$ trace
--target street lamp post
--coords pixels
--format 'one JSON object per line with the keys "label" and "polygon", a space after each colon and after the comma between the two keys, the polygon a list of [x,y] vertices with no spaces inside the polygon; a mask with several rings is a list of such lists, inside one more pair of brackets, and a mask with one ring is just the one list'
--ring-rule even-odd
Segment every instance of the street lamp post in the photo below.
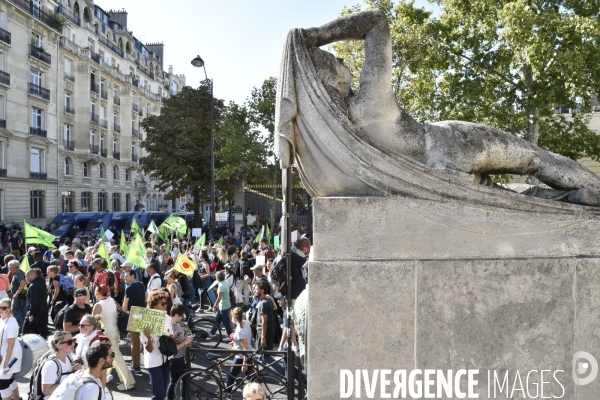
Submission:
{"label": "street lamp post", "polygon": [[211,175],[211,186],[210,190],[211,200],[211,214],[209,224],[211,227],[215,222],[215,178],[214,147],[214,107],[213,84],[213,79],[208,79],[203,59],[199,55],[191,61],[192,65],[199,68],[203,68],[205,73],[205,79],[210,82],[211,108]]}

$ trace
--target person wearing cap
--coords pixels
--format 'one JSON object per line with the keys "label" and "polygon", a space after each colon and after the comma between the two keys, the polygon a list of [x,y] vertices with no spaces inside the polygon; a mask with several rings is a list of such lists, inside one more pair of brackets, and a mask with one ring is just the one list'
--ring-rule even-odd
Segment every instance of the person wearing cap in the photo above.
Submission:
{"label": "person wearing cap", "polygon": [[88,304],[86,304],[87,293],[85,289],[81,288],[75,290],[74,295],[75,302],[66,310],[63,323],[63,330],[72,334],[79,333],[79,324],[84,316],[92,313],[92,307]]}
{"label": "person wearing cap", "polygon": [[33,333],[38,334],[45,338],[48,336],[48,316],[47,293],[47,289],[45,280],[42,275],[38,274],[39,269],[30,269],[26,274],[26,279],[29,284],[29,290],[27,291],[26,308],[26,316],[23,327],[23,334]]}
{"label": "person wearing cap", "polygon": [[27,250],[27,254],[24,255],[20,258],[19,262],[21,263],[26,256],[28,258],[28,262],[30,266],[35,262],[34,258],[34,254],[37,250],[34,246],[30,246]]}
{"label": "person wearing cap", "polygon": [[19,268],[19,261],[13,260],[8,263],[10,274],[12,305],[13,314],[17,321],[19,326],[23,328],[26,312],[26,304],[25,275]]}
{"label": "person wearing cap", "polygon": [[[261,264],[251,267],[250,269],[254,274],[254,276],[252,280],[247,275],[243,278],[250,286],[250,284],[254,284],[259,280],[263,280],[268,283],[269,283],[266,275],[264,273],[264,269],[265,265]],[[264,290],[266,290],[266,295],[271,295],[270,284],[269,284],[269,288]]]}

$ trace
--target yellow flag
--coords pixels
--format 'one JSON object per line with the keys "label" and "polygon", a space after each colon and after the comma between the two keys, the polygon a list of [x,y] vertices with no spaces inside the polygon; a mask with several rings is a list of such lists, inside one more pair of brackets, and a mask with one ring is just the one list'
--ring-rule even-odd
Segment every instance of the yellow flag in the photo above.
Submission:
{"label": "yellow flag", "polygon": [[28,257],[29,256],[25,255],[19,266],[19,269],[24,273],[26,273],[30,268]]}
{"label": "yellow flag", "polygon": [[187,257],[180,252],[174,265],[174,270],[192,277],[195,269],[196,269],[196,264],[191,260]]}

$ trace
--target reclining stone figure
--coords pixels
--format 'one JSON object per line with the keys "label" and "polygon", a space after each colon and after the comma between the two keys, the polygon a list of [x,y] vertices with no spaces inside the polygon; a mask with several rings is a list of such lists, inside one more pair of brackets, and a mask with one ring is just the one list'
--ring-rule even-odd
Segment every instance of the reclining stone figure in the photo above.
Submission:
{"label": "reclining stone figure", "polygon": [[[398,105],[391,86],[392,68],[392,49],[389,27],[385,15],[379,10],[369,10],[341,17],[320,27],[292,30],[288,36],[278,90],[276,150],[283,167],[292,165],[296,155],[301,175],[312,196],[363,195],[379,195],[401,191],[393,189],[386,176],[395,172],[375,166],[373,176],[364,168],[364,164],[377,163],[374,159],[391,160],[410,158],[445,176],[451,176],[488,186],[493,185],[490,174],[532,175],[554,189],[569,191],[568,202],[600,207],[600,178],[578,163],[565,157],[549,152],[504,131],[479,124],[461,121],[445,121],[429,124],[419,124]],[[343,62],[318,47],[342,40],[365,40],[365,59],[360,78],[360,86],[357,95],[351,91],[352,75]],[[332,109],[327,113],[323,110],[325,103]],[[344,132],[349,133],[349,139],[342,136]],[[318,79],[317,85],[310,79]]]}

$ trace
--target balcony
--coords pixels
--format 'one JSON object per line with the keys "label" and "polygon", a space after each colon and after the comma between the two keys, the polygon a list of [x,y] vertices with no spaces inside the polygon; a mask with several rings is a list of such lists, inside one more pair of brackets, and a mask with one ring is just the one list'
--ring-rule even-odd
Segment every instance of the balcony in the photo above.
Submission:
{"label": "balcony", "polygon": [[58,22],[54,19],[47,13],[41,9],[40,5],[35,5],[32,1],[24,0],[10,0],[10,2],[14,4],[21,9],[52,28],[53,29],[62,34],[62,28]]}
{"label": "balcony", "polygon": [[7,169],[0,169],[0,177],[7,177]]}
{"label": "balcony", "polygon": [[10,45],[11,43],[11,33],[1,28],[0,29],[0,41]]}
{"label": "balcony", "polygon": [[51,65],[51,56],[50,54],[46,52],[41,48],[31,44],[30,47],[30,55],[35,58],[49,65]]}
{"label": "balcony", "polygon": [[68,106],[64,106],[64,112],[70,114],[74,115],[75,114],[75,110],[72,108]]}
{"label": "balcony", "polygon": [[132,82],[131,82],[133,86],[138,87],[139,85],[139,79],[132,78]]}
{"label": "balcony", "polygon": [[114,97],[113,100],[114,105],[119,106],[120,106],[120,98],[118,97]]}
{"label": "balcony", "polygon": [[98,146],[99,145],[94,144],[90,144],[90,154],[95,154],[97,155],[99,151]]}
{"label": "balcony", "polygon": [[136,180],[134,183],[134,185],[135,189],[142,190],[147,190],[147,183],[144,181],[140,180]]}
{"label": "balcony", "polygon": [[81,25],[81,21],[80,17],[74,14],[69,10],[62,5],[64,4],[59,4],[56,10],[56,12],[62,15],[69,20],[78,26],[80,26]]}
{"label": "balcony", "polygon": [[33,95],[37,96],[48,101],[50,100],[50,91],[38,85],[33,83],[29,83],[29,93]]}
{"label": "balcony", "polygon": [[99,124],[99,116],[98,114],[90,113],[90,122],[97,124]]}
{"label": "balcony", "polygon": [[30,127],[30,135],[34,135],[42,137],[47,137],[47,131],[40,128]]}
{"label": "balcony", "polygon": [[138,156],[136,154],[132,154],[131,157],[131,161],[133,162],[137,162],[138,160]]}
{"label": "balcony", "polygon": [[64,74],[64,78],[72,82],[76,82],[75,81],[74,75],[73,77],[72,75],[65,72]]}
{"label": "balcony", "polygon": [[5,86],[10,86],[10,74],[3,71],[0,71],[0,84],[7,85]]}
{"label": "balcony", "polygon": [[98,85],[94,83],[90,83],[90,91],[91,91],[95,93],[99,94],[100,90]]}
{"label": "balcony", "polygon": [[105,148],[101,148],[100,151],[100,155],[105,158],[107,158],[107,149]]}
{"label": "balcony", "polygon": [[114,44],[112,43],[102,36],[98,36],[98,41],[105,46],[118,55],[122,58],[124,54],[122,50]]}
{"label": "balcony", "polygon": [[121,132],[121,128],[120,125],[116,124],[114,124],[114,132],[119,133]]}
{"label": "balcony", "polygon": [[140,108],[139,111],[139,116],[143,118],[144,117],[143,108]]}
{"label": "balcony", "polygon": [[6,128],[6,120],[4,119],[0,119],[0,128]]}
{"label": "balcony", "polygon": [[138,112],[138,104],[136,103],[132,103],[132,110],[136,112]]}
{"label": "balcony", "polygon": [[107,92],[106,90],[101,90],[101,98],[105,100],[107,100],[108,97]]}
{"label": "balcony", "polygon": [[101,128],[106,129],[108,129],[108,121],[103,119],[100,119],[99,123],[101,127]]}
{"label": "balcony", "polygon": [[137,129],[133,128],[132,129],[132,137],[137,138],[139,138],[139,131]]}
{"label": "balcony", "polygon": [[98,53],[91,53],[91,54],[90,58],[95,62],[98,64],[100,64],[100,54]]}
{"label": "balcony", "polygon": [[74,141],[64,141],[64,148],[65,150],[74,151]]}
{"label": "balcony", "polygon": [[118,160],[120,160],[120,152],[113,152],[113,159]]}
{"label": "balcony", "polygon": [[47,180],[47,173],[35,172],[30,171],[30,179],[43,180]]}

